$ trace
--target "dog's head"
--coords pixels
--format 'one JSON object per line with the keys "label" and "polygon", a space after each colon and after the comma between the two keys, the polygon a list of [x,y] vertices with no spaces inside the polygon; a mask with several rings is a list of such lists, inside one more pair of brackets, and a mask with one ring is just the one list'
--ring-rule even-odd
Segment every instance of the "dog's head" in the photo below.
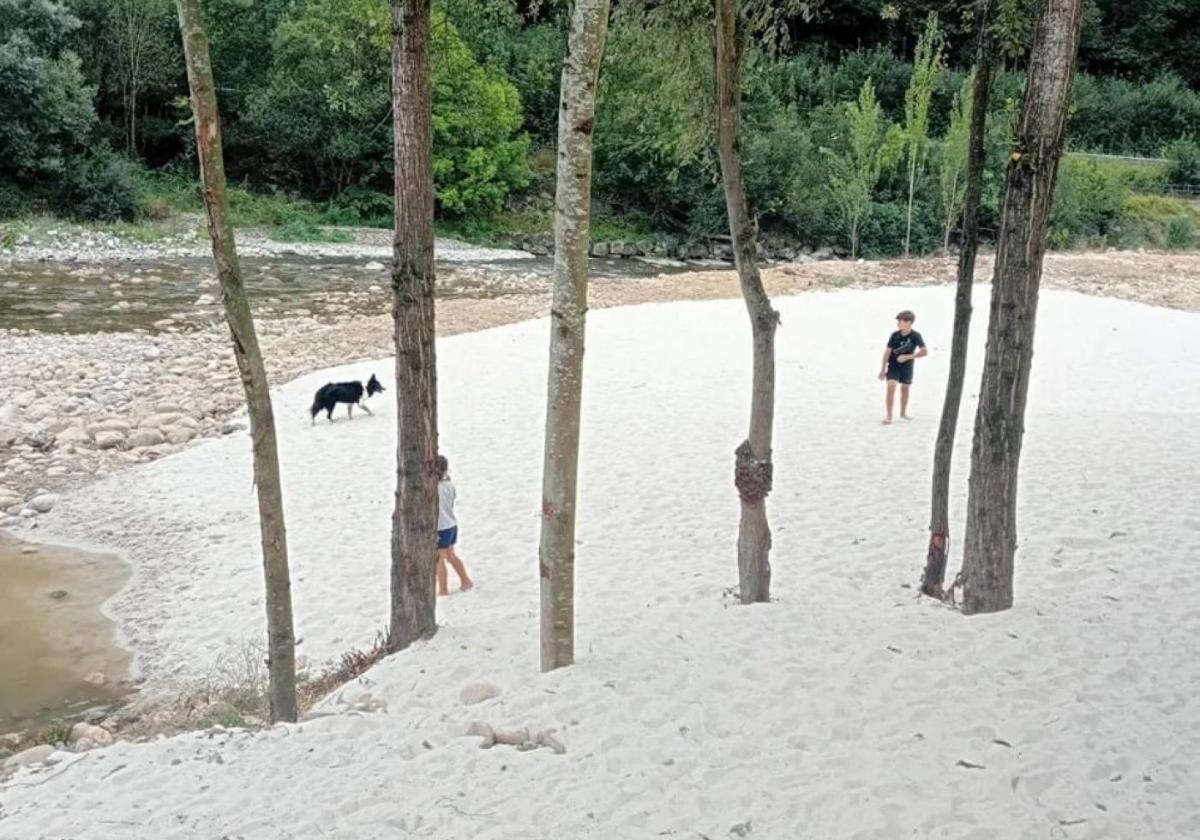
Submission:
{"label": "dog's head", "polygon": [[367,382],[366,391],[366,395],[369,397],[377,393],[381,393],[385,391],[385,389],[373,373]]}

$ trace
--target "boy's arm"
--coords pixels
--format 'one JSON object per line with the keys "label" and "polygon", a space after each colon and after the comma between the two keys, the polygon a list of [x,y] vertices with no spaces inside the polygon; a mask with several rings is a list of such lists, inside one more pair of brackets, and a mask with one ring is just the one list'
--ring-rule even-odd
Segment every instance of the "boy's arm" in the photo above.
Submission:
{"label": "boy's arm", "polygon": [[891,347],[885,347],[882,358],[880,371],[877,377],[882,380],[886,378],[886,371],[891,352]]}

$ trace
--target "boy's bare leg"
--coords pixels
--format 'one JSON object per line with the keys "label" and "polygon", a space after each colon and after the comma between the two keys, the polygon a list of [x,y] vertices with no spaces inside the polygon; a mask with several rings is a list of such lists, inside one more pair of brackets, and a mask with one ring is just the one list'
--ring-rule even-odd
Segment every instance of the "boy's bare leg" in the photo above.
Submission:
{"label": "boy's bare leg", "polygon": [[893,410],[896,381],[889,379],[886,384],[886,398],[885,402],[886,410],[885,418],[882,422],[886,424],[892,423],[893,415]]}
{"label": "boy's bare leg", "polygon": [[445,561],[446,550],[439,550],[438,553],[436,577],[437,575],[437,594],[441,596],[445,596],[449,594],[448,587],[447,573]]}
{"label": "boy's bare leg", "polygon": [[452,546],[446,553],[446,558],[453,567],[460,580],[461,590],[468,591],[472,589],[474,585],[466,570],[465,565]]}
{"label": "boy's bare leg", "polygon": [[910,386],[906,384],[901,384],[900,389],[900,416],[906,420],[911,419],[907,413],[907,409],[909,398],[909,392]]}

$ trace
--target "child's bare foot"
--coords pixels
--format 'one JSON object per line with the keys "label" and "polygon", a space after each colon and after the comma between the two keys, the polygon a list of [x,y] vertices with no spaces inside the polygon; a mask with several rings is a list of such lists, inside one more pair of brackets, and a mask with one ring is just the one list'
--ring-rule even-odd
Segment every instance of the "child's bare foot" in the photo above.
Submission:
{"label": "child's bare foot", "polygon": [[450,594],[448,590],[439,590],[436,594],[440,597],[448,596]]}
{"label": "child's bare foot", "polygon": [[902,414],[900,419],[907,420],[911,420],[914,419],[910,416],[906,414]]}
{"label": "child's bare foot", "polygon": [[467,592],[473,589],[475,585],[472,581],[466,581],[461,584],[460,590],[463,592]]}
{"label": "child's bare foot", "polygon": [[886,418],[881,421],[882,426],[883,425],[891,425],[893,421],[892,420],[891,418]]}

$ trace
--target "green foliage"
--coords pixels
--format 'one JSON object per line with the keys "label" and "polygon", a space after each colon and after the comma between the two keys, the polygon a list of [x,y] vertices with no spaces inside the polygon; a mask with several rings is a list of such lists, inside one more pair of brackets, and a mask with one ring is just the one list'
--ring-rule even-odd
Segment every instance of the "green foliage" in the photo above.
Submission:
{"label": "green foliage", "polygon": [[1188,187],[1200,187],[1200,145],[1192,135],[1178,139],[1167,147],[1166,154],[1170,161],[1169,170],[1169,178],[1172,184]]}
{"label": "green foliage", "polygon": [[1200,136],[1200,92],[1191,89],[1177,76],[1164,75],[1142,85],[1118,78],[1103,78],[1078,74],[1073,85],[1068,130],[1068,135],[1073,147],[1118,154],[1158,156],[1166,144],[1189,135]]}
{"label": "green foliage", "polygon": [[833,199],[840,212],[847,229],[852,257],[857,255],[861,225],[869,218],[873,204],[872,197],[882,174],[899,160],[904,148],[904,134],[898,127],[887,122],[877,101],[871,81],[867,80],[863,85],[857,101],[846,105],[848,136],[840,151],[825,150],[829,163],[829,184]]}
{"label": "green foliage", "polygon": [[1090,160],[1067,157],[1061,162],[1048,226],[1050,241],[1054,247],[1067,247],[1083,242],[1102,242],[1119,224],[1127,194],[1124,184],[1109,170]]}
{"label": "green foliage", "polygon": [[715,223],[725,226],[714,152],[715,130],[711,115],[712,68],[710,38],[702,20],[693,29],[678,29],[626,10],[610,27],[597,96],[594,150],[596,190],[618,205],[643,207],[661,223],[686,220],[708,208],[707,217],[696,226]]}
{"label": "green foliage", "polygon": [[271,238],[281,242],[353,242],[353,237],[347,232],[320,226],[307,219],[300,218],[287,221],[271,232]]}
{"label": "green foliage", "polygon": [[[917,45],[914,58],[913,73],[905,97],[904,139],[908,173],[908,209],[905,229],[912,229],[912,208],[918,181],[923,171],[929,127],[929,109],[934,88],[943,69],[943,44],[936,14],[930,14],[925,30]],[[904,251],[906,256],[910,251],[909,237],[906,232]]]}
{"label": "green foliage", "polygon": [[967,171],[974,78],[973,72],[964,81],[951,114],[949,129],[939,148],[939,203],[943,232],[943,246],[948,246],[950,236],[962,213],[967,187]]}
{"label": "green foliage", "polygon": [[[251,96],[249,120],[260,140],[284,166],[275,172],[282,180],[316,182],[322,192],[334,195],[349,187],[390,189],[391,173],[390,69],[391,21],[386,0],[309,0],[281,22],[274,46],[274,62],[267,75],[266,85]],[[528,141],[518,135],[522,109],[514,87],[499,75],[481,67],[444,13],[435,9],[432,29],[434,164],[435,186],[439,207],[443,213],[491,212],[499,208],[509,193],[528,183]]]}
{"label": "green foliage", "polygon": [[94,92],[85,82],[78,56],[65,46],[80,22],[61,3],[50,0],[0,0],[0,179],[22,182],[62,177],[70,159],[86,146],[95,121]]}

